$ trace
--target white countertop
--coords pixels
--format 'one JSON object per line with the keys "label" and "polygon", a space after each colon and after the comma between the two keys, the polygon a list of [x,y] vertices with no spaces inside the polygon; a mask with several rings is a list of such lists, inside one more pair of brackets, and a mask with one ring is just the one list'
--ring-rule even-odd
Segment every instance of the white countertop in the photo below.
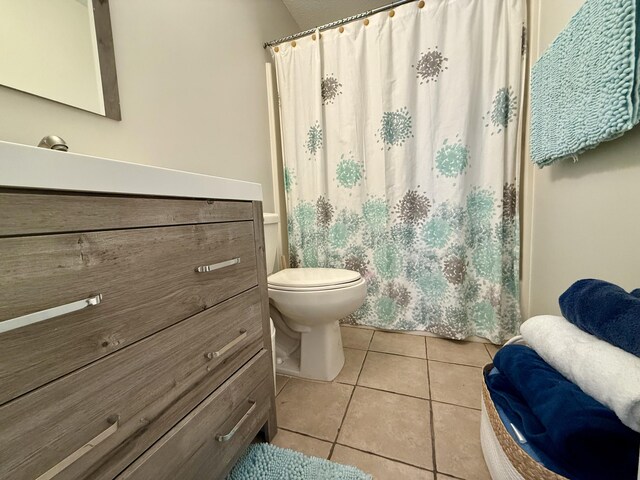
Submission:
{"label": "white countertop", "polygon": [[66,152],[62,152],[0,141],[0,187],[41,189],[86,192],[198,198],[263,201],[261,184],[138,164]]}

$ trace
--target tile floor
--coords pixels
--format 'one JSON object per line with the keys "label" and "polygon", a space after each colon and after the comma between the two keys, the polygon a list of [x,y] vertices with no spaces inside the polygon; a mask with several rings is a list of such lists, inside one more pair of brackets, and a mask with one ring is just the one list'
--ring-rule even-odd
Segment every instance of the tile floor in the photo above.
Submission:
{"label": "tile floor", "polygon": [[346,365],[333,382],[316,382],[281,376],[277,377],[277,411],[280,431],[273,442],[277,445],[342,463],[354,465],[371,474],[378,480],[437,480],[457,479],[472,480],[490,479],[481,451],[479,436],[480,418],[481,367],[488,363],[497,350],[495,346],[480,343],[458,342],[401,333],[384,332],[345,326],[342,331]]}

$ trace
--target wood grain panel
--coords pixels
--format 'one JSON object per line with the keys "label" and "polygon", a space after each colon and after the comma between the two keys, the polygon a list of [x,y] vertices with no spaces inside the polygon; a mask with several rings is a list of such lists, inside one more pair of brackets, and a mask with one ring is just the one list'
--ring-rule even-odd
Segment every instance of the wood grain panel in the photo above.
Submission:
{"label": "wood grain panel", "polygon": [[[265,351],[263,355],[253,359],[239,371],[213,394],[205,400],[117,478],[117,480],[128,480],[223,479],[235,462],[255,436],[266,419],[271,406],[269,378],[270,367],[269,354]],[[242,422],[231,439],[223,443],[216,440],[215,435],[223,435],[230,431],[238,422]],[[243,421],[243,417],[251,407],[251,401],[255,402],[255,407]]]}
{"label": "wood grain panel", "polygon": [[95,31],[97,41],[98,57],[99,61],[104,104],[106,117],[116,120],[121,120],[121,114],[114,47],[111,24],[110,12],[108,0],[100,0],[97,2],[93,2]]}
{"label": "wood grain panel", "polygon": [[[263,347],[260,293],[254,288],[92,364],[0,407],[0,478],[32,480],[57,465],[107,429],[118,419],[117,430],[61,471],[54,479],[112,479],[209,395]],[[209,358],[208,353],[219,350],[237,338],[240,329],[247,329],[247,338],[224,356]]]}
{"label": "wood grain panel", "polygon": [[[227,223],[0,239],[0,323],[5,320],[102,294],[102,304],[0,334],[0,404],[216,304],[257,284],[253,222]],[[195,267],[224,261],[240,257],[240,263],[207,273],[196,273]]]}
{"label": "wood grain panel", "polygon": [[[256,252],[258,283],[258,287],[260,291],[262,300],[262,310],[264,341],[269,351],[271,351],[271,335],[269,303],[267,279],[266,255],[262,203],[253,201],[254,232]],[[268,420],[263,429],[266,441],[271,441],[277,435],[277,419],[275,397],[275,385],[273,385],[273,365],[271,371],[271,388],[270,399],[272,406],[268,414]]]}
{"label": "wood grain panel", "polygon": [[175,225],[252,220],[252,202],[183,199],[93,195],[83,194],[66,194],[40,191],[40,192],[0,190],[0,236],[13,236],[33,234],[72,232]]}

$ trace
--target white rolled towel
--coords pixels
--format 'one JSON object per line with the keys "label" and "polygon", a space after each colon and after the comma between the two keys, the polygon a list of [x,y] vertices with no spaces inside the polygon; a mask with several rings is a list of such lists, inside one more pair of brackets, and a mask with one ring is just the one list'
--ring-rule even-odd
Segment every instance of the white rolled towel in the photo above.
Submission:
{"label": "white rolled towel", "polygon": [[640,358],[593,336],[577,327],[562,317],[545,315],[530,318],[520,326],[520,332],[527,344],[532,348],[550,365],[586,393],[615,412],[622,422],[636,432],[640,432]]}

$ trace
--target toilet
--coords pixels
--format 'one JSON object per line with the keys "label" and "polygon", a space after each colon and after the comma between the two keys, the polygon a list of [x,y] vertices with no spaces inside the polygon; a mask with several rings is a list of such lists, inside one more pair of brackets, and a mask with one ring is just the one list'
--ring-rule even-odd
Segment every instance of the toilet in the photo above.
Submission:
{"label": "toilet", "polygon": [[274,273],[277,262],[278,228],[278,217],[273,214],[265,214],[265,243],[267,256],[268,286],[271,318],[276,328],[276,371],[281,374],[323,381],[331,381],[338,375],[344,364],[344,355],[339,320],[356,311],[364,302],[366,294],[366,283],[358,272],[342,269],[320,268],[287,268]]}

